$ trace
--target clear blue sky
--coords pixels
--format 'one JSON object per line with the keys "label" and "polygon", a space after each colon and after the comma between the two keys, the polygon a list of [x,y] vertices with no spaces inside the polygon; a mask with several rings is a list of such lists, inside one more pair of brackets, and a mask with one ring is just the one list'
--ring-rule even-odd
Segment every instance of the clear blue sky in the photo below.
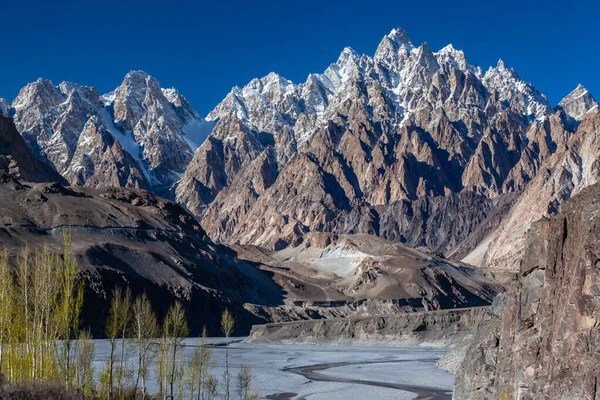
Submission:
{"label": "clear blue sky", "polygon": [[240,0],[202,1],[91,1],[13,0],[3,3],[1,31],[3,54],[0,67],[0,96],[12,100],[23,85],[40,77],[50,79],[56,84],[64,80],[95,86],[102,94],[117,87],[128,70],[142,69],[157,78],[164,87],[177,87],[203,116],[211,110],[234,85],[243,85],[253,78],[275,71],[295,82],[304,81],[309,73],[322,71],[337,58],[344,46],[352,46],[358,53],[373,54],[381,38],[393,28],[401,25],[417,45],[426,40],[434,51],[449,43],[464,50],[469,60],[485,69],[501,58],[556,103],[580,82],[600,99],[600,4],[593,0],[503,1],[455,1],[307,0]]}

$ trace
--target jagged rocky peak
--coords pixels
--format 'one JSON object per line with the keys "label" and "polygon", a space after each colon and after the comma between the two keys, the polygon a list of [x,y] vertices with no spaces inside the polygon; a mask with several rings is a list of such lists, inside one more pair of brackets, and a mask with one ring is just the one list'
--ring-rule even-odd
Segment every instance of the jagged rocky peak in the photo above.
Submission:
{"label": "jagged rocky peak", "polygon": [[399,52],[401,51],[406,54],[411,51],[414,47],[407,33],[401,28],[395,28],[388,35],[384,36],[377,49],[374,58],[377,60],[393,60],[397,61]]}
{"label": "jagged rocky peak", "polygon": [[194,119],[202,119],[198,113],[193,108],[189,102],[179,91],[174,88],[161,89],[167,99],[175,108],[183,120],[188,121]]}
{"label": "jagged rocky peak", "polygon": [[92,88],[63,81],[59,86],[54,86],[51,81],[39,79],[23,88],[13,102],[14,115],[13,117],[17,128],[32,149],[36,158],[47,163],[61,174],[67,169],[74,151],[80,133],[89,117],[96,114],[98,109],[101,105],[96,90]]}
{"label": "jagged rocky peak", "polygon": [[355,64],[353,63],[355,63],[359,60],[360,56],[355,50],[348,46],[347,45],[342,51],[336,62],[337,66],[343,66],[349,63]]}
{"label": "jagged rocky peak", "polygon": [[143,71],[130,71],[125,77],[121,85],[114,91],[101,96],[106,105],[112,105],[115,123],[122,125],[125,130],[133,131],[137,123],[146,115],[150,113],[160,113],[156,116],[171,117],[167,122],[180,122],[184,124],[192,119],[202,119],[189,102],[179,91],[174,88],[163,89],[157,79]]}
{"label": "jagged rocky peak", "polygon": [[163,194],[174,182],[178,180],[193,157],[193,153],[210,131],[211,124],[205,125],[205,121],[194,111],[187,100],[178,92],[172,89],[163,90],[156,79],[143,71],[131,71],[125,77],[122,83],[114,92],[103,97],[111,110],[115,125],[124,132],[133,134],[134,141],[141,150],[141,155],[145,168],[152,172],[153,185],[157,193]]}
{"label": "jagged rocky peak", "polygon": [[158,105],[165,105],[170,104],[164,95],[157,80],[143,71],[130,71],[125,77],[122,83],[114,92],[113,111],[115,123],[122,126],[126,131],[132,131],[144,114],[150,102],[154,103],[158,102]]}
{"label": "jagged rocky peak", "polygon": [[[17,128],[32,150],[35,156],[78,185],[97,186],[120,184],[137,187],[150,187],[158,193],[158,188],[169,187],[178,179],[191,159],[194,151],[208,135],[214,124],[205,122],[176,89],[162,89],[158,81],[143,71],[131,71],[125,77],[121,85],[115,90],[100,97],[95,88],[64,81],[55,87],[51,81],[40,79],[25,86],[13,102],[11,111]],[[101,170],[109,171],[102,176]]]}
{"label": "jagged rocky peak", "polygon": [[[248,108],[255,112],[259,112],[261,108],[273,106],[277,113],[288,114],[294,117],[297,115],[297,104],[298,100],[296,92],[297,86],[291,81],[283,77],[276,73],[272,72],[265,77],[258,79],[254,79],[242,89],[242,94]],[[257,118],[264,118],[261,113],[250,116],[255,120],[257,125],[261,125]]]}
{"label": "jagged rocky peak", "polygon": [[394,29],[385,37],[396,43],[400,45],[404,45],[408,47],[412,47],[412,43],[407,33],[403,28],[399,27]]}
{"label": "jagged rocky peak", "polygon": [[483,82],[489,91],[497,95],[497,100],[501,102],[503,106],[511,108],[528,117],[540,119],[553,111],[545,95],[541,93],[530,83],[523,81],[516,71],[512,68],[508,68],[502,59],[499,59],[496,67],[490,67],[483,77]]}
{"label": "jagged rocky peak", "polygon": [[65,97],[64,103],[67,110],[76,113],[80,113],[81,110],[88,116],[97,115],[98,110],[102,108],[102,102],[97,91],[94,87],[85,86],[70,82],[63,81],[58,85],[58,89]]}
{"label": "jagged rocky peak", "polygon": [[[262,132],[270,136],[277,135],[284,131],[290,132],[295,121],[301,111],[300,98],[301,89],[294,83],[278,74],[272,72],[262,78],[255,78],[242,88],[235,86],[230,92],[206,117],[208,121],[222,120],[221,127],[218,131],[218,135],[222,134],[229,130],[237,130],[238,121],[245,124],[250,131]],[[232,126],[228,129],[226,121],[231,122]],[[223,137],[231,136],[226,133]]]}
{"label": "jagged rocky peak", "polygon": [[[525,186],[538,170],[542,148],[548,156],[556,150],[552,135],[560,135],[560,129],[530,138],[526,134],[533,121],[554,113],[545,97],[501,61],[484,75],[479,67],[469,64],[463,51],[449,45],[434,53],[427,43],[415,47],[403,29],[396,29],[382,39],[374,57],[358,54],[349,47],[344,48],[337,60],[322,73],[310,74],[306,82],[296,85],[275,74],[253,80],[243,88],[234,88],[207,118],[218,121],[213,133],[188,167],[176,190],[178,200],[203,219],[211,235],[219,240],[262,245],[285,246],[308,231],[323,230],[337,232],[378,232],[396,240],[409,235],[411,243],[431,243],[436,232],[407,232],[405,212],[394,209],[400,201],[425,203],[435,196],[464,196],[464,204],[482,202],[492,207],[490,200],[507,194],[504,187],[507,176]],[[269,189],[259,193],[246,190],[252,186],[252,178],[244,174],[268,147],[274,151],[276,163],[262,164],[275,179]],[[287,201],[287,187],[297,179],[288,168],[305,168],[315,166],[318,173],[302,176],[311,181],[302,186],[307,201]],[[358,218],[362,205],[382,207]],[[268,210],[270,224],[268,228],[258,223]],[[436,246],[435,250],[448,251],[454,244]],[[332,189],[329,193],[316,190],[323,185]],[[222,209],[234,210],[223,215]],[[476,229],[477,222],[467,229]]]}
{"label": "jagged rocky peak", "polygon": [[[262,94],[281,93],[288,93],[292,92],[296,89],[296,85],[291,81],[274,72],[270,72],[267,76],[259,79],[253,79],[243,90],[248,90],[252,89],[257,90]],[[275,100],[280,100],[276,98]]]}
{"label": "jagged rocky peak", "polygon": [[294,83],[276,73],[272,72],[262,78],[255,78],[242,88],[237,86],[233,87],[224,100],[215,107],[207,116],[207,120],[214,120],[224,117],[232,111],[242,120],[249,120],[256,124],[262,123],[256,117],[255,113],[261,108],[277,106],[285,102],[289,103],[295,92],[297,87]]}
{"label": "jagged rocky peak", "polygon": [[326,80],[331,83],[331,90],[338,92],[348,86],[344,83],[355,81],[364,74],[366,65],[371,61],[369,57],[365,56],[361,56],[354,50],[350,47],[345,47],[340,54],[336,62],[330,65],[326,70],[323,75]]}
{"label": "jagged rocky peak", "polygon": [[430,48],[427,42],[425,42],[420,46],[418,47],[416,55],[416,60],[417,64],[429,70],[435,70],[439,69],[439,64],[436,59],[434,54]]}
{"label": "jagged rocky peak", "polygon": [[599,105],[592,95],[583,85],[579,84],[574,90],[561,100],[557,107],[557,109],[563,110],[568,115],[576,120],[581,120],[583,116],[593,110],[598,109]]}
{"label": "jagged rocky peak", "polygon": [[134,131],[137,124],[140,120],[148,122],[147,118],[164,118],[167,125],[171,126],[184,125],[193,120],[204,121],[183,95],[176,88],[162,88],[157,79],[142,70],[128,72],[121,85],[113,91],[100,96],[106,107],[111,105],[115,124],[122,126],[125,130]]}
{"label": "jagged rocky peak", "polygon": [[244,100],[242,90],[239,86],[234,86],[226,96],[206,117],[206,120],[213,121],[223,117],[232,111],[239,119],[247,119],[248,117],[246,108],[244,104]]}
{"label": "jagged rocky peak", "polygon": [[58,86],[58,89],[66,96],[78,96],[91,102],[94,106],[98,106],[101,104],[98,104],[99,96],[97,90],[93,87],[78,84],[66,81],[62,81]]}
{"label": "jagged rocky peak", "polygon": [[27,85],[22,89],[14,100],[12,104],[15,114],[15,121],[25,129],[32,127],[41,122],[39,119],[45,113],[51,112],[54,107],[58,113],[78,112],[80,111],[89,112],[101,106],[98,94],[95,88],[64,81],[55,87],[50,80],[44,80],[40,77],[38,80]]}
{"label": "jagged rocky peak", "polygon": [[303,100],[304,98],[304,110],[305,114],[321,114],[326,108],[329,101],[329,96],[333,93],[334,89],[333,85],[329,79],[325,75],[317,74],[310,74],[305,82],[301,87],[301,91],[300,95]]}
{"label": "jagged rocky peak", "polygon": [[30,83],[20,90],[17,96],[13,101],[12,106],[15,111],[15,119],[17,122],[17,126],[21,123],[36,122],[27,120],[20,122],[22,115],[23,119],[32,118],[40,118],[39,114],[47,111],[51,108],[59,104],[63,101],[62,93],[54,86],[50,80],[44,80],[40,78],[34,82]]}
{"label": "jagged rocky peak", "polygon": [[469,64],[466,58],[464,51],[456,49],[452,44],[448,44],[437,52],[435,54],[438,59],[438,62],[441,63],[449,62],[455,64],[460,70],[465,71],[469,70],[475,73],[479,77],[481,77],[481,71],[480,67],[473,66]]}
{"label": "jagged rocky peak", "polygon": [[72,185],[96,187],[104,186],[127,187],[150,189],[149,183],[140,165],[133,156],[126,151],[114,135],[110,133],[101,117],[95,115],[89,118],[83,129],[78,141],[73,157],[67,171],[63,174]]}

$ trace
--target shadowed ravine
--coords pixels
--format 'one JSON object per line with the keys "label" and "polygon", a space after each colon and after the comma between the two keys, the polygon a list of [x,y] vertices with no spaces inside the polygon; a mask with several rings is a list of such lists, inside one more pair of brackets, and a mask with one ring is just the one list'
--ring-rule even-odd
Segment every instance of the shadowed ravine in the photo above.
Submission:
{"label": "shadowed ravine", "polygon": [[[303,376],[307,379],[314,381],[346,383],[389,388],[401,390],[417,394],[416,399],[423,400],[427,399],[444,400],[448,400],[452,398],[452,392],[440,388],[421,386],[399,383],[381,382],[330,376],[320,372],[332,368],[348,366],[373,364],[394,363],[421,362],[429,362],[434,363],[438,359],[417,359],[415,360],[372,361],[360,362],[347,362],[327,363],[296,367],[284,368],[283,371],[290,372]],[[292,398],[294,394],[288,393],[270,398],[282,400]]]}

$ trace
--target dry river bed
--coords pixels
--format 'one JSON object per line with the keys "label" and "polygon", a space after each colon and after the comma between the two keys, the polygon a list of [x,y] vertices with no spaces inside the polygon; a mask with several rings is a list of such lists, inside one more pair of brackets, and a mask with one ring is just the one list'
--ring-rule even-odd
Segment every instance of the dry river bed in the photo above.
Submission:
{"label": "dry river bed", "polygon": [[[359,400],[372,399],[384,400],[389,399],[451,399],[454,376],[436,367],[436,362],[446,353],[446,349],[364,346],[298,345],[251,344],[238,339],[229,345],[230,369],[234,377],[244,364],[252,367],[253,385],[263,399]],[[213,351],[213,374],[222,386],[225,361],[225,349],[222,338],[212,338],[208,340]],[[108,353],[108,341],[98,340],[96,344],[95,368],[98,372],[106,362]],[[184,354],[189,359],[198,343],[198,339],[186,339]],[[150,392],[156,392],[157,386],[152,376],[149,385]],[[135,356],[131,350],[129,361],[131,366],[135,366]],[[231,393],[237,393],[234,386]]]}

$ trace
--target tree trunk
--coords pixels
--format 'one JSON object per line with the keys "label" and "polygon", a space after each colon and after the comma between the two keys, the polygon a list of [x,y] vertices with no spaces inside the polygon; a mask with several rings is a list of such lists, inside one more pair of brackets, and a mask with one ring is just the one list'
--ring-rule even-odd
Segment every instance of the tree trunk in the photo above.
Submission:
{"label": "tree trunk", "polygon": [[229,400],[230,398],[230,389],[229,374],[228,353],[228,336],[226,339],[226,349],[225,370],[225,400]]}

